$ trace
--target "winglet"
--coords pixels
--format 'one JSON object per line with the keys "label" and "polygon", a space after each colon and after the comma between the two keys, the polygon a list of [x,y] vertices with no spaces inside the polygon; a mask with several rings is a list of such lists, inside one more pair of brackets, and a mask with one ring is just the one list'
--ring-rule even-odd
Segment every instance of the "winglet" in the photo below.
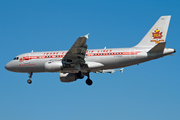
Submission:
{"label": "winglet", "polygon": [[86,37],[88,40],[88,35],[91,33],[88,33],[88,34],[83,37]]}

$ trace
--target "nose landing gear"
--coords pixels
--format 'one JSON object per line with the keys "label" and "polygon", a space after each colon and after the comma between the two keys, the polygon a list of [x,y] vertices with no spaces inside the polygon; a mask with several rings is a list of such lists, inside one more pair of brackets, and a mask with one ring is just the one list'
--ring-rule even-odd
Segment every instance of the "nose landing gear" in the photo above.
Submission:
{"label": "nose landing gear", "polygon": [[31,77],[32,79],[33,72],[30,72],[29,75],[29,79],[27,81],[28,84],[31,84],[32,82]]}
{"label": "nose landing gear", "polygon": [[29,78],[27,81],[28,84],[31,84],[32,82],[31,78],[30,80]]}

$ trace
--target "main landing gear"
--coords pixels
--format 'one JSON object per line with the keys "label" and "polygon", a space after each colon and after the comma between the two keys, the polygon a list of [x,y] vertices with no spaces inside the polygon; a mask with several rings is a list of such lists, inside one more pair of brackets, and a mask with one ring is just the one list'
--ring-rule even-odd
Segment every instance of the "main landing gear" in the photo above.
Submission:
{"label": "main landing gear", "polygon": [[86,84],[90,86],[94,83],[93,82],[89,77],[89,73],[88,72],[87,77],[88,77],[86,81]]}
{"label": "main landing gear", "polygon": [[93,82],[92,81],[89,77],[89,72],[84,74],[84,75],[80,72],[82,71],[80,71],[75,75],[77,75],[77,79],[83,79],[85,74],[85,76],[87,76],[88,77],[86,81],[86,84],[90,86],[90,84],[91,86]]}
{"label": "main landing gear", "polygon": [[27,81],[28,84],[31,84],[32,82],[31,77],[32,79],[33,72],[30,72],[29,75],[29,79]]}

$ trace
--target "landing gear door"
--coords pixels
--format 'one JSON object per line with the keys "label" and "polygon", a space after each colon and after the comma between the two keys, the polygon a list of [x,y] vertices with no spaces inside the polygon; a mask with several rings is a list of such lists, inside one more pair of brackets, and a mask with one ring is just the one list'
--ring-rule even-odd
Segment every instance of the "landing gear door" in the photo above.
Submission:
{"label": "landing gear door", "polygon": [[23,58],[23,60],[25,64],[29,64],[31,59],[30,58],[31,53],[27,53]]}

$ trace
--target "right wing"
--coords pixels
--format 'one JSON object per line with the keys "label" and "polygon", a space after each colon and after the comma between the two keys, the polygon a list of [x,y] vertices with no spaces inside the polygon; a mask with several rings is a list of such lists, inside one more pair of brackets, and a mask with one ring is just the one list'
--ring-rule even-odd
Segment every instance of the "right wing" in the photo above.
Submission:
{"label": "right wing", "polygon": [[66,54],[62,60],[63,64],[66,66],[71,66],[69,67],[76,66],[74,67],[78,69],[79,71],[80,69],[80,65],[85,64],[85,60],[84,60],[87,48],[88,47],[86,43],[89,34],[86,35],[78,38]]}

